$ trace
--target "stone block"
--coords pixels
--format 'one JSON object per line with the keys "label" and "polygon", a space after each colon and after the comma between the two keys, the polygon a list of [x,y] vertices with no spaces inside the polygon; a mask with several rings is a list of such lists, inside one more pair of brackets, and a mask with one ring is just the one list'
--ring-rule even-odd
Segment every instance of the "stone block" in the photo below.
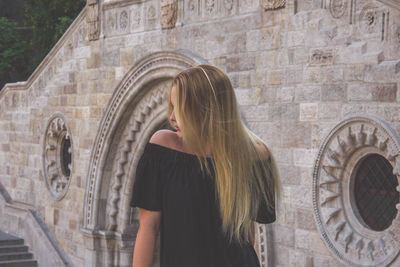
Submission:
{"label": "stone block", "polygon": [[310,187],[300,186],[296,186],[294,185],[290,187],[290,196],[291,198],[294,202],[291,203],[292,206],[296,208],[303,208],[312,209],[312,190]]}
{"label": "stone block", "polygon": [[284,78],[285,84],[298,84],[302,82],[303,74],[302,69],[300,68],[291,68],[285,70]]}
{"label": "stone block", "polygon": [[313,266],[317,266],[332,267],[345,267],[346,265],[341,264],[339,261],[331,257],[327,256],[314,255],[313,260]]}
{"label": "stone block", "polygon": [[396,102],[397,92],[397,84],[395,83],[382,84],[376,83],[355,83],[348,86],[348,97],[349,101],[366,101],[389,102]]}
{"label": "stone block", "polygon": [[294,165],[297,166],[309,167],[313,167],[316,156],[318,151],[315,149],[309,149],[299,148],[295,148],[293,152],[294,154]]}
{"label": "stone block", "polygon": [[242,14],[257,11],[259,7],[259,1],[257,0],[250,0],[246,1],[239,1],[239,13]]}
{"label": "stone block", "polygon": [[267,105],[263,104],[265,105],[249,106],[243,109],[243,114],[246,121],[249,122],[268,121],[269,119],[269,112],[268,114],[269,109],[268,105]]}
{"label": "stone block", "polygon": [[262,86],[266,84],[268,70],[266,69],[257,69],[256,71],[252,72],[250,72],[250,85],[251,87],[258,86]]}
{"label": "stone block", "polygon": [[321,100],[321,87],[319,86],[312,86],[308,85],[310,86],[296,86],[295,89],[295,102],[316,102]]}
{"label": "stone block", "polygon": [[269,72],[268,73],[268,84],[275,85],[281,85],[283,83],[284,77],[284,72],[280,70],[274,70]]}
{"label": "stone block", "polygon": [[296,88],[294,87],[281,87],[276,89],[276,100],[279,102],[286,103],[290,103],[294,101],[295,97],[295,92]]}
{"label": "stone block", "polygon": [[288,31],[287,43],[288,47],[304,46],[305,36],[303,31],[302,31]]}
{"label": "stone block", "polygon": [[269,69],[276,68],[278,65],[278,53],[275,51],[263,51],[259,53],[258,54],[256,58],[256,65],[257,69],[262,68]]}
{"label": "stone block", "polygon": [[283,185],[300,185],[301,181],[300,168],[296,166],[290,165],[289,166],[290,162],[285,162],[279,161],[278,167],[279,171],[280,180]]}
{"label": "stone block", "polygon": [[242,72],[238,73],[239,79],[239,87],[242,88],[250,88],[250,73],[246,71],[244,72]]}
{"label": "stone block", "polygon": [[[247,50],[247,43],[248,39],[246,37],[246,32],[240,32],[238,33],[232,33],[227,35],[222,39],[224,40],[222,44],[220,44],[219,49],[220,50],[221,49],[221,45],[225,47],[226,47],[226,53],[229,54],[236,54],[243,53],[247,51],[252,51],[248,49]],[[219,55],[223,54],[224,53],[220,53]]]}
{"label": "stone block", "polygon": [[302,251],[295,250],[290,254],[289,261],[289,265],[287,266],[294,267],[313,267],[312,262],[313,258],[311,255],[307,254]]}
{"label": "stone block", "polygon": [[281,245],[275,245],[274,248],[275,255],[274,264],[277,266],[287,266],[290,255],[293,251],[285,246]]}
{"label": "stone block", "polygon": [[254,70],[255,66],[255,57],[256,56],[243,54],[244,55],[227,57],[227,62],[226,60],[227,68],[227,72],[246,71],[250,70]]}
{"label": "stone block", "polygon": [[341,118],[342,104],[339,102],[335,102],[333,103],[319,103],[318,106],[318,120],[323,121],[336,121]]}
{"label": "stone block", "polygon": [[300,121],[316,121],[318,117],[318,104],[316,103],[300,103]]}
{"label": "stone block", "polygon": [[300,229],[295,229],[295,248],[298,249],[303,249],[307,251],[311,251],[312,247],[312,238],[311,238],[313,233],[311,231]]}
{"label": "stone block", "polygon": [[296,228],[299,229],[308,230],[312,230],[316,231],[317,230],[312,210],[304,209],[297,209],[296,214]]}
{"label": "stone block", "polygon": [[275,243],[281,245],[288,247],[294,247],[295,239],[294,231],[292,228],[284,226],[277,224],[273,224],[274,240]]}
{"label": "stone block", "polygon": [[364,81],[367,82],[371,82],[373,83],[379,81],[386,81],[386,83],[397,83],[400,79],[400,60],[396,60],[392,61],[385,61],[380,64],[369,64],[365,65],[365,77]]}
{"label": "stone block", "polygon": [[331,256],[331,253],[326,246],[322,238],[323,238],[317,231],[316,234],[311,237],[312,247],[313,253],[316,255],[320,255]]}
{"label": "stone block", "polygon": [[321,100],[324,101],[346,101],[347,97],[347,85],[345,84],[323,84],[321,88]]}
{"label": "stone block", "polygon": [[269,111],[271,118],[272,121],[298,121],[299,117],[299,105],[295,104],[271,104],[269,105],[270,109]]}
{"label": "stone block", "polygon": [[73,50],[74,58],[88,58],[91,53],[91,47],[89,46],[83,46],[81,47],[76,48]]}
{"label": "stone block", "polygon": [[277,136],[280,136],[281,144],[282,148],[306,148],[310,147],[311,143],[311,128],[308,123],[288,122],[281,122],[280,125],[280,133],[275,136],[273,140],[276,140]]}
{"label": "stone block", "polygon": [[104,49],[103,53],[103,57],[102,62],[103,66],[112,67],[116,67],[120,66],[120,56],[119,49],[115,49],[111,50]]}
{"label": "stone block", "polygon": [[276,137],[279,132],[279,128],[280,127],[275,124],[268,122],[250,122],[246,123],[247,127],[251,130],[265,142],[266,142],[268,146],[270,146],[275,143]]}

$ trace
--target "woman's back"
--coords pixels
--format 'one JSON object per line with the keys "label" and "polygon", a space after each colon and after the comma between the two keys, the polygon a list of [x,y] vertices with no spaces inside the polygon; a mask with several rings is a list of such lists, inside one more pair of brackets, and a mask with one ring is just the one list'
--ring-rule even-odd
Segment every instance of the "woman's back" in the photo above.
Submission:
{"label": "woman's back", "polygon": [[[237,242],[230,242],[224,234],[221,227],[221,219],[219,213],[219,207],[216,199],[214,175],[203,172],[195,155],[180,151],[154,143],[148,143],[138,166],[131,205],[154,210],[160,210],[162,215],[160,228],[161,234],[161,266],[172,266],[176,267],[193,266],[216,266],[220,267],[227,266],[249,266],[253,267],[259,266],[258,260],[251,243],[240,246]],[[264,211],[263,223],[269,223],[275,221],[275,213],[270,211],[267,215]]]}

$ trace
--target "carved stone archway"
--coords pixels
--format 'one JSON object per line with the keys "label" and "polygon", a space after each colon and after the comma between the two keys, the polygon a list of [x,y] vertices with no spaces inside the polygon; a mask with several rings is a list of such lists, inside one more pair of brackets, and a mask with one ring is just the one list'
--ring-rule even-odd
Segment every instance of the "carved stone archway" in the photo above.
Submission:
{"label": "carved stone archway", "polygon": [[131,264],[132,250],[135,232],[137,228],[135,224],[136,219],[129,205],[133,183],[134,172],[139,158],[143,151],[145,145],[153,132],[166,121],[166,100],[169,83],[173,76],[182,70],[206,62],[196,56],[186,51],[163,51],[149,55],[141,60],[130,70],[119,84],[109,102],[102,120],[93,146],[87,178],[85,197],[82,232],[85,236],[86,251],[85,266],[127,266]]}

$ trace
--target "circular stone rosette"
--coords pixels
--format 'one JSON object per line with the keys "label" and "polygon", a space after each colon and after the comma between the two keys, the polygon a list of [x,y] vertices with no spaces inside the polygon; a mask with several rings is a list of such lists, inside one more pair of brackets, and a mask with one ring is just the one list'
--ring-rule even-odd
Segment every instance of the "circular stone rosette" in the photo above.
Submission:
{"label": "circular stone rosette", "polygon": [[52,198],[56,200],[61,200],[66,194],[71,180],[72,166],[72,143],[70,131],[65,116],[61,113],[55,113],[49,120],[47,124],[43,144],[43,155],[42,159],[43,163],[43,171],[47,187]]}
{"label": "circular stone rosette", "polygon": [[[371,229],[363,222],[354,199],[354,181],[358,163],[368,155],[377,154],[384,157],[393,167],[393,172],[399,182],[400,168],[400,151],[399,138],[395,132],[386,122],[376,116],[359,116],[345,119],[333,129],[324,141],[317,157],[313,174],[313,204],[315,219],[323,240],[325,244],[335,257],[347,266],[385,266],[391,263],[399,254],[400,236],[400,221],[399,214],[400,204],[396,205],[396,214],[390,226],[382,231],[375,231]],[[396,194],[400,190],[400,186],[396,186]]]}

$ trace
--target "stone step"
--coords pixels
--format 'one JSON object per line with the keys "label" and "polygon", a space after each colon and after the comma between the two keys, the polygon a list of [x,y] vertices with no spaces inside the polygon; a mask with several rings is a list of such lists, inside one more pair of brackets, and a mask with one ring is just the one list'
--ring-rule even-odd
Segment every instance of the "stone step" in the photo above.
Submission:
{"label": "stone step", "polygon": [[20,252],[27,252],[28,250],[28,246],[24,245],[8,245],[6,246],[0,246],[0,254],[3,253]]}
{"label": "stone step", "polygon": [[35,260],[28,259],[26,260],[16,260],[6,261],[0,262],[0,267],[37,267],[37,261]]}
{"label": "stone step", "polygon": [[20,245],[22,245],[24,244],[24,240],[20,238],[4,232],[2,231],[0,231],[0,246]]}
{"label": "stone step", "polygon": [[22,245],[24,244],[24,240],[22,239],[12,239],[8,240],[0,240],[0,246],[16,245]]}
{"label": "stone step", "polygon": [[11,253],[1,253],[0,256],[0,262],[5,261],[15,260],[26,259],[31,259],[33,258],[33,254],[29,252],[13,252]]}

